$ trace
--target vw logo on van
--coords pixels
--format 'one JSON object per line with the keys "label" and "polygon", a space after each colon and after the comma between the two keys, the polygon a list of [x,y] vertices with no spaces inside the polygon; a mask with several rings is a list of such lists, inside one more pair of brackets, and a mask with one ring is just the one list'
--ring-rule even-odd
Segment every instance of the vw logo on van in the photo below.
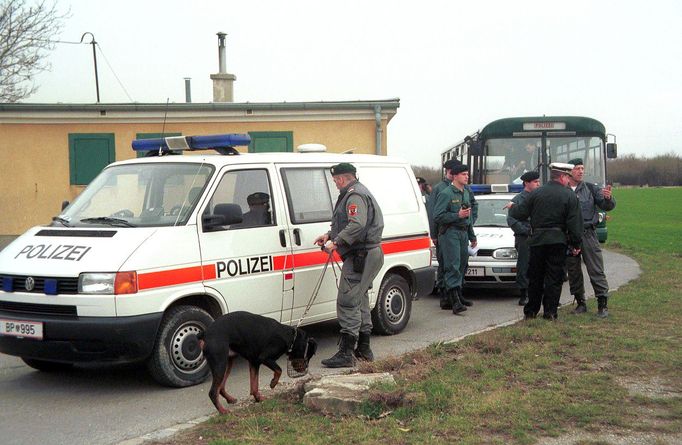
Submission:
{"label": "vw logo on van", "polygon": [[26,278],[25,283],[25,289],[28,291],[32,291],[35,287],[35,280],[34,278],[29,276],[29,277]]}

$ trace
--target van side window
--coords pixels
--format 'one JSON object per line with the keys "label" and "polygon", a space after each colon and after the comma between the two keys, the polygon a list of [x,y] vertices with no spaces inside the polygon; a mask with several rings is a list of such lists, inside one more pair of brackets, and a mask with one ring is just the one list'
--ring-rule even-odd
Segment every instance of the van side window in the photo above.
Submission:
{"label": "van side window", "polygon": [[382,212],[384,216],[406,214],[413,213],[418,211],[418,203],[421,198],[415,194],[413,187],[415,180],[413,176],[404,167],[396,166],[364,166],[358,170],[359,181],[366,185],[380,204]]}
{"label": "van side window", "polygon": [[288,199],[288,205],[291,221],[296,224],[330,221],[332,216],[333,204],[339,193],[334,189],[334,196],[330,185],[328,169],[321,167],[313,168],[286,168],[282,169],[283,182]]}
{"label": "van side window", "polygon": [[265,169],[228,171],[221,179],[219,184],[207,207],[206,212],[213,214],[219,214],[228,208],[233,213],[236,204],[241,210],[242,222],[230,225],[228,229],[234,229],[274,225],[276,221],[272,204],[272,194],[268,175]]}

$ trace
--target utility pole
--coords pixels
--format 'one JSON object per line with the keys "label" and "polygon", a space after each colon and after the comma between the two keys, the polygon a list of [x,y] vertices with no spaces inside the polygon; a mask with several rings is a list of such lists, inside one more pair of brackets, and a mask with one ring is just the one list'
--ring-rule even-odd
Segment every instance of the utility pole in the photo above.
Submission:
{"label": "utility pole", "polygon": [[81,44],[86,35],[90,35],[92,39],[90,43],[92,46],[94,65],[95,79],[96,87],[97,103],[100,103],[100,98],[98,78],[97,60],[96,55],[96,45],[97,43],[94,36],[91,32],[85,32],[81,38]]}

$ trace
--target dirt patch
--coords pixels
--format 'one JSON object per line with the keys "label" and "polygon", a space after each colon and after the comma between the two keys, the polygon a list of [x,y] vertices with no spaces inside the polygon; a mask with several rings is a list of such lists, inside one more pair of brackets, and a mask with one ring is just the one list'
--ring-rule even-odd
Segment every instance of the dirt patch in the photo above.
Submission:
{"label": "dirt patch", "polygon": [[617,382],[626,389],[631,396],[641,396],[656,399],[668,399],[678,397],[682,397],[682,392],[676,389],[673,384],[659,377],[655,377],[645,380],[636,380],[624,378],[617,378]]}
{"label": "dirt patch", "polygon": [[682,445],[682,434],[667,434],[643,432],[620,434],[613,432],[606,432],[597,434],[580,431],[573,431],[555,438],[539,438],[538,443],[545,445]]}

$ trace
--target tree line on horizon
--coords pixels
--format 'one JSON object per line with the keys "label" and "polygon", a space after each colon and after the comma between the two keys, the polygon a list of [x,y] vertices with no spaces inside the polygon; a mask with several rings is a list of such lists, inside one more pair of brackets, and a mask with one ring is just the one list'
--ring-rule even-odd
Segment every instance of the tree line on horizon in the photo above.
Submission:
{"label": "tree line on horizon", "polygon": [[[672,153],[650,157],[637,156],[631,154],[607,161],[607,180],[616,186],[682,186],[682,156]],[[425,166],[412,166],[416,176],[425,178],[428,183],[434,185],[441,180],[441,169]]]}

